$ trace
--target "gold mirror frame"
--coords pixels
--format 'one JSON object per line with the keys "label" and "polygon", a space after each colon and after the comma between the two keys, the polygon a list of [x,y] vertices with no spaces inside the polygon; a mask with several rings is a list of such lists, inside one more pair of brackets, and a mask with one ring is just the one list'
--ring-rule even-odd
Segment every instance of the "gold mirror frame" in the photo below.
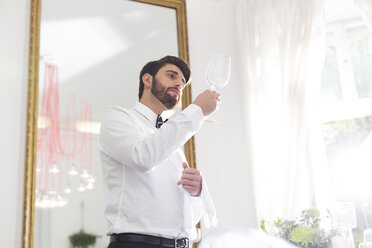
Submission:
{"label": "gold mirror frame", "polygon": [[[25,170],[24,177],[24,198],[22,236],[22,248],[34,248],[34,225],[35,203],[36,160],[37,144],[38,98],[39,62],[40,32],[41,8],[41,0],[31,0],[29,56],[28,86],[27,113],[26,142]],[[187,35],[186,7],[185,0],[131,0],[175,9],[177,18],[177,28],[179,57],[189,62],[188,44]],[[191,167],[196,168],[194,138],[192,137],[185,145],[185,155]],[[183,108],[191,103],[191,87],[189,84],[184,90],[182,101]]]}

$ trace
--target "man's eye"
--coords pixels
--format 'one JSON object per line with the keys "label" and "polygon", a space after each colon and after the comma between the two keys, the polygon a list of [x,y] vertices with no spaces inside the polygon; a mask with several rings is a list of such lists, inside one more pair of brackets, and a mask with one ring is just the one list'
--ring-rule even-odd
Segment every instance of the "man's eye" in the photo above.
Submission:
{"label": "man's eye", "polygon": [[168,74],[168,76],[172,79],[176,78],[175,77],[175,75],[173,74]]}

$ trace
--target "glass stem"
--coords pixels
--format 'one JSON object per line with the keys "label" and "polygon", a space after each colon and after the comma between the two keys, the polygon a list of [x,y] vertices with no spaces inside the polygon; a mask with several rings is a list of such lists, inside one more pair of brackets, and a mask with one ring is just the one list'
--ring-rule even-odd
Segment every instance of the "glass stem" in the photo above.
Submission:
{"label": "glass stem", "polygon": [[211,91],[217,91],[217,87],[215,85],[211,85],[210,88]]}

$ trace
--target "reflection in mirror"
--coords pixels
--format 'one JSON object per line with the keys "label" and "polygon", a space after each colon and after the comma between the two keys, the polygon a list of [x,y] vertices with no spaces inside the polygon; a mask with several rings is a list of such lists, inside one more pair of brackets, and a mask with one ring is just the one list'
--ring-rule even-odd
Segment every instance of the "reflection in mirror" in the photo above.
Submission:
{"label": "reflection in mirror", "polygon": [[100,162],[97,150],[99,128],[101,119],[108,108],[113,105],[132,106],[137,100],[139,71],[146,62],[168,55],[179,55],[178,48],[176,9],[169,8],[132,1],[114,0],[109,2],[102,0],[62,1],[43,1],[41,9],[38,108],[35,197],[35,230],[34,247],[43,248],[71,247],[70,241],[78,242],[80,230],[96,236],[95,247],[105,247],[108,243],[106,233],[106,222],[103,216],[104,208]]}

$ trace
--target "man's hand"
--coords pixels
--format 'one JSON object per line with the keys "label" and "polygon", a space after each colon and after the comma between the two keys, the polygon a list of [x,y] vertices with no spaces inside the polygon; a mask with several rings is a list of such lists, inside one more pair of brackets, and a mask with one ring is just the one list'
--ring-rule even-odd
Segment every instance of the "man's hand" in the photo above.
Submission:
{"label": "man's hand", "polygon": [[181,180],[178,181],[177,184],[180,185],[193,196],[200,196],[201,191],[202,187],[202,178],[199,170],[193,168],[189,168],[188,164],[185,162],[183,162],[183,167],[184,169],[182,173]]}
{"label": "man's hand", "polygon": [[219,98],[220,94],[215,91],[212,91],[208,89],[209,90],[206,90],[197,96],[193,103],[194,104],[198,105],[202,110],[204,116],[206,116],[212,113],[216,110],[217,105],[219,102]]}

